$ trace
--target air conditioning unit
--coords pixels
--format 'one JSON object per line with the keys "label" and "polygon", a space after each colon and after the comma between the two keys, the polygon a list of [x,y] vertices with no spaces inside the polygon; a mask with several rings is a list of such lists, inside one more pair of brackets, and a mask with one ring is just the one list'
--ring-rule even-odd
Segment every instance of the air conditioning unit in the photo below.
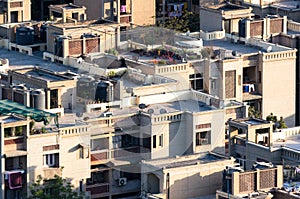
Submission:
{"label": "air conditioning unit", "polygon": [[119,186],[123,186],[126,185],[127,181],[127,178],[120,178],[119,181]]}

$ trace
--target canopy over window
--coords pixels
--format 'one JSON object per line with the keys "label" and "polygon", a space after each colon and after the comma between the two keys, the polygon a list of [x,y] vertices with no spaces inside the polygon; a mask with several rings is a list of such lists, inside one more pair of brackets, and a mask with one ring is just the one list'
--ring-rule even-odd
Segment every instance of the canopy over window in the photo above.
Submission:
{"label": "canopy over window", "polygon": [[58,122],[58,115],[37,109],[29,107],[26,106],[16,102],[14,102],[10,100],[0,100],[0,114],[5,115],[10,114],[14,114],[21,115],[25,117],[29,117],[32,119],[37,122],[44,122],[44,126],[45,125],[49,124],[52,118],[56,119],[54,121],[57,127],[59,127]]}

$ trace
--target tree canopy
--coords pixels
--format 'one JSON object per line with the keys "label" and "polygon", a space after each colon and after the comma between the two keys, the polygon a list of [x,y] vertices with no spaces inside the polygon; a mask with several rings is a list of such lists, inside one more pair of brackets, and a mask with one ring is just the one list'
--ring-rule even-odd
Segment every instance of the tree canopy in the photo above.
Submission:
{"label": "tree canopy", "polygon": [[165,20],[165,22],[158,22],[158,26],[160,26],[166,28],[175,30],[181,32],[189,32],[187,31],[194,32],[199,31],[200,26],[199,25],[200,21],[199,15],[184,10],[182,16],[178,17],[172,17],[168,19]]}
{"label": "tree canopy", "polygon": [[64,199],[83,199],[83,193],[81,194],[76,193],[78,192],[73,191],[73,187],[69,181],[60,177],[61,176],[55,175],[54,179],[44,179],[39,175],[36,182],[31,186],[30,187],[30,194],[29,199],[51,199],[55,198]]}

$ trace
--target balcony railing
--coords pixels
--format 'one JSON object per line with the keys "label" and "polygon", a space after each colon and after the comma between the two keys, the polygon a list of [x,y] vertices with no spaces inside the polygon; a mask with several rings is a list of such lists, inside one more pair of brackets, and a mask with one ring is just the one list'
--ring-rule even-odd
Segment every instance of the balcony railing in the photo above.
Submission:
{"label": "balcony railing", "polygon": [[92,196],[98,194],[108,193],[109,191],[109,183],[102,183],[100,184],[87,185],[86,187],[86,191],[89,191],[90,192]]}

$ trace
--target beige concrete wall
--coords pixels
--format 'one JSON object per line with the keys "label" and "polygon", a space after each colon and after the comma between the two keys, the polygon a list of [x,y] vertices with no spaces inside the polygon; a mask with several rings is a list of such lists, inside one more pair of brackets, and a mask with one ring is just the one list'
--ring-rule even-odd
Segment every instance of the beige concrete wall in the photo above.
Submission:
{"label": "beige concrete wall", "polygon": [[24,9],[22,10],[23,14],[23,18],[22,21],[30,21],[31,19],[31,0],[24,0],[23,3],[23,7]]}
{"label": "beige concrete wall", "polygon": [[261,62],[262,70],[262,93],[263,97],[262,104],[262,117],[264,118],[271,113],[279,117],[282,116],[286,123],[290,127],[295,125],[295,61],[294,57],[289,58],[284,58]]}
{"label": "beige concrete wall", "polygon": [[[175,199],[179,199],[197,197],[212,194],[218,189],[222,186],[222,173],[225,167],[233,164],[233,160],[222,160],[224,161],[211,162],[211,163],[195,165],[196,166],[182,167],[177,167],[173,169],[166,169],[163,171],[165,174],[165,179],[168,172],[170,176],[170,194],[169,198]],[[167,194],[166,185],[166,180],[164,181],[164,188],[163,193]]]}
{"label": "beige concrete wall", "polygon": [[[28,151],[27,159],[28,173],[29,177],[28,179],[28,183],[32,183],[36,180],[38,175],[42,175],[44,177],[50,177],[46,174],[56,174],[60,175],[64,178],[69,178],[74,186],[78,188],[80,180],[90,177],[90,156],[88,152],[84,159],[79,159],[79,144],[89,145],[89,135],[85,134],[76,134],[60,136],[56,133],[48,133],[50,134],[31,135],[27,140],[27,153]],[[45,165],[44,164],[43,154],[59,153],[59,168],[50,168]],[[53,150],[43,151],[43,146],[57,145],[55,144],[59,144],[59,149]]]}
{"label": "beige concrete wall", "polygon": [[148,1],[140,0],[132,0],[132,23],[138,25],[148,25],[155,24],[155,16],[154,18],[152,17],[156,15],[155,8],[155,0],[146,0]]}
{"label": "beige concrete wall", "polygon": [[86,9],[87,19],[89,20],[98,19],[102,17],[103,16],[102,12],[103,14],[102,0],[74,0],[74,4],[77,5],[84,6],[88,9]]}
{"label": "beige concrete wall", "polygon": [[[210,32],[215,31],[220,31],[224,29],[222,19],[222,15],[220,12],[214,11],[209,10],[204,8],[200,8],[200,29],[204,31]],[[214,19],[214,23],[211,22],[211,19]]]}
{"label": "beige concrete wall", "polygon": [[[219,110],[215,111],[208,111],[195,114],[194,115],[193,122],[193,126],[187,128],[192,128],[193,134],[193,152],[196,153],[210,151],[215,151],[220,153],[224,153],[225,151],[224,145],[225,139],[224,133],[225,131],[225,117],[224,110]],[[206,145],[204,145],[196,146],[196,133],[202,131],[211,131],[209,136],[210,144]],[[195,129],[196,125],[203,124],[209,124],[207,123],[211,123],[211,128],[203,129]]]}

